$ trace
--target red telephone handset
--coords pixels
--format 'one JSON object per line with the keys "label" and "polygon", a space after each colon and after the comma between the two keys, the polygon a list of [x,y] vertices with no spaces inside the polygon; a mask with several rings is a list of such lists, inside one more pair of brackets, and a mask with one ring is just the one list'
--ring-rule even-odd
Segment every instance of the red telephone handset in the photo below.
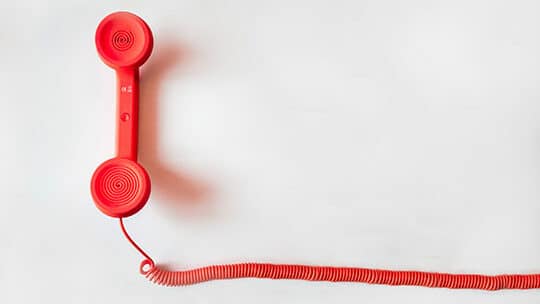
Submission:
{"label": "red telephone handset", "polygon": [[96,31],[95,41],[98,52],[101,58],[105,63],[116,71],[117,79],[117,108],[116,119],[117,123],[116,146],[116,157],[102,163],[94,172],[91,182],[91,191],[96,206],[104,213],[110,216],[122,218],[132,215],[140,210],[147,203],[151,186],[150,179],[146,171],[137,161],[138,125],[139,91],[139,68],[150,56],[153,46],[153,37],[148,25],[136,15],[126,12],[116,12],[105,17],[99,25]]}
{"label": "red telephone handset", "polygon": [[139,98],[138,69],[149,57],[153,46],[152,34],[148,26],[141,18],[126,12],[117,12],[105,17],[97,28],[95,41],[99,55],[106,64],[116,70],[117,78],[117,150],[116,157],[106,161],[97,168],[92,176],[91,187],[92,196],[97,207],[104,213],[110,216],[119,218],[122,231],[131,244],[145,257],[140,268],[142,274],[155,283],[170,286],[193,284],[217,279],[250,278],[293,279],[338,282],[357,282],[394,285],[411,285],[433,287],[481,289],[490,290],[540,288],[540,274],[509,274],[501,275],[455,274],[415,271],[403,271],[348,267],[315,266],[303,265],[281,265],[265,263],[251,263],[216,265],[187,270],[171,271],[154,264],[153,260],[131,239],[124,227],[123,218],[138,212],[147,202],[150,192],[150,180],[146,171],[137,161],[138,105]]}

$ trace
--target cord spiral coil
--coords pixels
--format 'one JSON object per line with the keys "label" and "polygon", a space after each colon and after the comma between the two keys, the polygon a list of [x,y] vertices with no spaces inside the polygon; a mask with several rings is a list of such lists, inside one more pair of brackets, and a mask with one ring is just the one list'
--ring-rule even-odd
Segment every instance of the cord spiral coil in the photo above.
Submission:
{"label": "cord spiral coil", "polygon": [[464,289],[477,289],[491,291],[505,289],[535,289],[540,288],[540,274],[511,274],[493,275],[471,274],[457,274],[419,271],[391,270],[348,267],[318,266],[286,264],[254,263],[246,263],[219,265],[214,265],[182,271],[170,271],[155,264],[151,257],[134,242],[125,229],[122,218],[120,218],[120,224],[122,231],[127,239],[146,259],[141,262],[140,269],[141,274],[155,284],[167,286],[185,286],[215,280],[247,278],[282,279],[337,282],[352,282],[372,284],[417,286],[437,288]]}
{"label": "cord spiral coil", "polygon": [[353,282],[373,284],[419,286],[437,288],[497,290],[504,289],[528,289],[540,287],[540,274],[526,275],[496,275],[492,276],[476,274],[455,274],[414,271],[400,271],[362,268],[342,267],[295,265],[252,263],[245,263],[241,264],[215,265],[183,271],[168,271],[152,264],[149,269],[142,272],[150,281],[160,285],[169,286],[179,286],[190,285],[215,280],[246,278],[282,279],[316,281],[341,282]]}

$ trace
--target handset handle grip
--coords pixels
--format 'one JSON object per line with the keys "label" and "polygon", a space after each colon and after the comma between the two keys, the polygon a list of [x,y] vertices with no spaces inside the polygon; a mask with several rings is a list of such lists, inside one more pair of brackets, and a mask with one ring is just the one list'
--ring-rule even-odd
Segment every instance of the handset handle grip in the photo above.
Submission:
{"label": "handset handle grip", "polygon": [[117,123],[116,146],[116,151],[117,157],[130,159],[137,162],[138,134],[139,90],[139,72],[138,68],[116,68],[117,82],[117,108],[116,119]]}

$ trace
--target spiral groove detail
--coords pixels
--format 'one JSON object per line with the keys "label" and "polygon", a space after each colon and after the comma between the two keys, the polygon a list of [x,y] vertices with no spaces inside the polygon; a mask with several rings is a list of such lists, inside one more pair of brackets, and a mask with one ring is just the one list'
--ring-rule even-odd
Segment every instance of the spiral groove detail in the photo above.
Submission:
{"label": "spiral groove detail", "polygon": [[140,191],[140,183],[138,179],[137,174],[134,170],[127,166],[115,165],[111,165],[104,169],[98,181],[98,189],[101,189],[101,194],[103,198],[109,202],[109,204],[116,206],[127,204],[134,200],[137,195]]}
{"label": "spiral groove detail", "polygon": [[119,51],[125,51],[131,48],[134,42],[134,38],[132,33],[131,32],[119,30],[120,31],[115,32],[112,37],[112,44],[115,49]]}

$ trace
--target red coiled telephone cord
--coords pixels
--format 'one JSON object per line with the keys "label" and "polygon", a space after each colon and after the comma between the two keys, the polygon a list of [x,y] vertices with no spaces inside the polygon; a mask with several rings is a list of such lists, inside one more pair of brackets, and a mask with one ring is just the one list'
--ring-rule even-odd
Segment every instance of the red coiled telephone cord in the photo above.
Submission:
{"label": "red coiled telephone cord", "polygon": [[131,238],[124,227],[123,219],[120,217],[120,226],[124,235],[133,246],[145,257],[140,266],[140,272],[154,283],[167,286],[184,286],[214,280],[249,278],[287,279],[315,281],[344,282],[353,282],[375,284],[420,286],[438,288],[495,290],[506,289],[527,289],[540,288],[540,274],[515,274],[493,275],[469,274],[456,274],[416,271],[406,271],[345,267],[317,266],[261,263],[246,263],[208,266],[194,269],[178,271],[170,271],[156,265],[150,256],[141,249]]}

